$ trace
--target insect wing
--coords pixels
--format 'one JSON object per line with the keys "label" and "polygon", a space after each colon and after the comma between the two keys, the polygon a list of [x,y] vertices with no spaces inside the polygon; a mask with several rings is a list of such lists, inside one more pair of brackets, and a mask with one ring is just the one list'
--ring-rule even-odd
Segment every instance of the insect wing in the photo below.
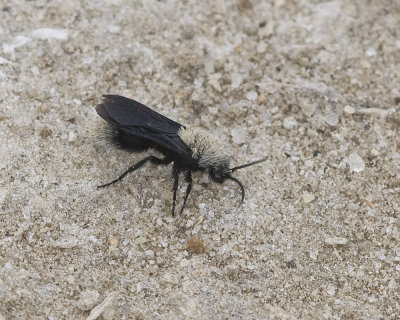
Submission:
{"label": "insect wing", "polygon": [[111,125],[128,134],[149,142],[149,147],[155,147],[166,153],[174,158],[178,156],[186,158],[191,158],[191,154],[190,150],[181,139],[177,132],[182,126],[178,123],[158,113],[138,102],[118,95],[106,95],[103,99],[102,103],[97,106],[96,110],[99,115]]}
{"label": "insect wing", "polygon": [[117,95],[105,95],[101,104],[98,105],[96,109],[99,115],[103,117],[107,121],[116,126],[143,127],[162,133],[177,133],[182,125],[158,113],[144,105],[136,101]]}

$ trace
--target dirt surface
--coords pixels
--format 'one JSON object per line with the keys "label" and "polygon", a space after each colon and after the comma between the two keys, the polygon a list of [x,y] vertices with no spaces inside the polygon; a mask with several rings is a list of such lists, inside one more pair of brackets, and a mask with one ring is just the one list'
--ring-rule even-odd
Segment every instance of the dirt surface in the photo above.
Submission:
{"label": "dirt surface", "polygon": [[[33,1],[11,0],[0,4],[0,319],[252,319],[400,319],[400,225],[399,221],[400,163],[400,1],[261,1],[251,0],[229,1]],[[96,186],[110,181],[144,156],[98,146],[93,135],[101,122],[94,109],[103,95],[113,93],[136,99],[178,122],[206,129],[232,158],[232,167],[267,156],[267,162],[235,172],[246,188],[246,201],[239,207],[240,191],[235,183],[213,184],[206,174],[196,173],[187,208],[179,217],[171,218],[172,194],[171,166],[147,166],[108,189],[96,190]],[[178,194],[178,207],[182,204],[186,186],[182,180]]]}

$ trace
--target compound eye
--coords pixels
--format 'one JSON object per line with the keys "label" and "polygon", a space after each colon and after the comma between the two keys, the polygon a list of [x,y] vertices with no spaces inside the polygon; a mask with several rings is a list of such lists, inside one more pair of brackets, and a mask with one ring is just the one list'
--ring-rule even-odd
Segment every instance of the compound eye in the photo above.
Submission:
{"label": "compound eye", "polygon": [[223,170],[213,169],[211,171],[211,176],[214,181],[219,182],[223,182],[225,177],[224,176],[223,172],[221,171]]}

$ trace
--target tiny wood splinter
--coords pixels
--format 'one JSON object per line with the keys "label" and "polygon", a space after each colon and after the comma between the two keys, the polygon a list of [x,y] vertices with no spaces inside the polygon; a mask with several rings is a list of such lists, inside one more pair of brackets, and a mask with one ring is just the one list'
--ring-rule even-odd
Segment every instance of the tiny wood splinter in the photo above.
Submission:
{"label": "tiny wood splinter", "polygon": [[121,149],[131,152],[141,152],[150,148],[155,149],[164,155],[163,159],[152,156],[148,156],[129,168],[116,179],[97,188],[103,188],[122,180],[127,174],[138,169],[147,162],[165,165],[173,163],[173,198],[172,215],[175,215],[176,196],[178,185],[179,176],[182,171],[185,175],[185,179],[188,184],[181,211],[183,211],[192,187],[192,171],[207,171],[213,181],[221,184],[227,179],[235,181],[240,187],[242,195],[240,204],[244,201],[245,191],[241,182],[231,175],[234,171],[266,161],[266,157],[250,163],[230,168],[230,158],[222,154],[220,149],[202,130],[194,128],[188,128],[152,110],[139,102],[117,95],[105,95],[102,102],[96,108],[97,113],[109,124],[104,132],[104,138],[111,144]]}

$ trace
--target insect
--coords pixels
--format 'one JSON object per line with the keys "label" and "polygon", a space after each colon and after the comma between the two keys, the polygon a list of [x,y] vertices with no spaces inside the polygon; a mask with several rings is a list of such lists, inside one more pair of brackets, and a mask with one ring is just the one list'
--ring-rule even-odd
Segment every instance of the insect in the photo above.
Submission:
{"label": "insect", "polygon": [[242,165],[230,168],[230,158],[222,154],[220,150],[208,135],[200,129],[188,128],[158,113],[138,102],[118,95],[105,95],[102,102],[96,107],[96,111],[108,124],[104,133],[105,139],[112,145],[130,152],[140,152],[151,148],[159,151],[165,157],[161,158],[151,155],[146,157],[130,167],[117,178],[108,183],[98,186],[98,188],[107,187],[121,180],[128,174],[140,168],[147,162],[159,165],[165,165],[173,163],[172,173],[173,177],[173,197],[172,216],[175,216],[176,197],[180,173],[185,173],[185,179],[188,184],[181,211],[183,211],[192,188],[192,171],[207,171],[213,181],[221,184],[227,179],[235,181],[240,187],[242,195],[240,204],[244,201],[245,191],[242,183],[230,174],[237,170],[263,162],[266,158]]}

